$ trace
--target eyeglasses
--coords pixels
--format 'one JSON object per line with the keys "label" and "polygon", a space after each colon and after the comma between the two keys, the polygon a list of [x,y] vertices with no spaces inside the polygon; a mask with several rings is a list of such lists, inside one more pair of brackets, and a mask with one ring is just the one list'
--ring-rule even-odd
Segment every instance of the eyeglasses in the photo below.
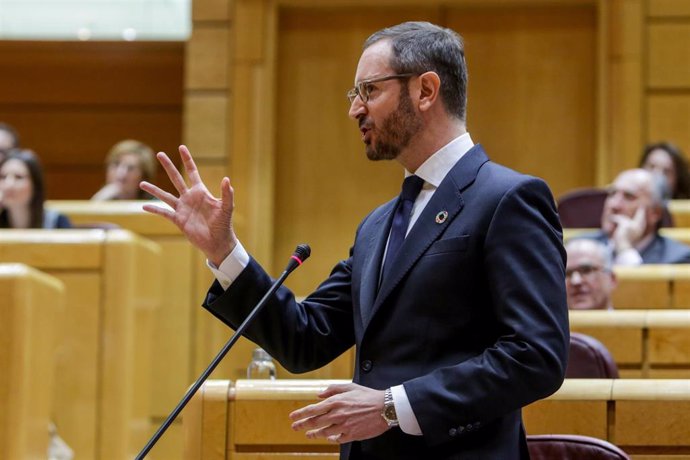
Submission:
{"label": "eyeglasses", "polygon": [[398,79],[409,78],[418,74],[413,73],[406,73],[402,74],[398,74],[385,76],[361,81],[357,83],[355,87],[347,91],[346,95],[351,105],[358,95],[364,103],[368,102],[371,91],[374,89],[372,84],[374,83],[386,81],[394,79]]}
{"label": "eyeglasses", "polygon": [[566,280],[570,280],[575,273],[577,273],[584,278],[591,277],[595,274],[601,271],[607,271],[601,266],[592,265],[588,264],[584,264],[579,266],[567,269],[565,273]]}

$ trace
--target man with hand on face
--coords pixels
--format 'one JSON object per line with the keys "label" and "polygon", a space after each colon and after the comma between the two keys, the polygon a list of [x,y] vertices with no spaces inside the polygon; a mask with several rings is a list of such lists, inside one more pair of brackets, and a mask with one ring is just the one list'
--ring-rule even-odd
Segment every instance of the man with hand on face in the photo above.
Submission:
{"label": "man with hand on face", "polygon": [[613,254],[615,264],[620,265],[659,264],[690,263],[690,247],[662,236],[658,232],[664,209],[664,191],[666,186],[663,177],[642,169],[632,169],[621,172],[609,188],[609,194],[605,201],[602,216],[602,230],[592,236],[608,245]]}
{"label": "man with hand on face", "polygon": [[566,279],[568,306],[569,310],[585,310],[602,309],[609,310],[613,309],[611,296],[617,285],[617,280],[613,271],[611,255],[604,244],[596,240],[584,238],[570,240],[565,246],[567,254]]}
{"label": "man with hand on face", "polygon": [[[286,287],[280,288],[245,333],[293,372],[304,372],[324,366],[355,344],[356,356],[353,383],[330,386],[319,396],[324,400],[291,413],[294,430],[305,430],[308,438],[324,438],[341,444],[341,459],[529,459],[520,408],[559,389],[564,377],[569,339],[565,283],[565,256],[560,225],[550,190],[542,180],[517,173],[490,161],[482,147],[473,143],[465,124],[467,78],[462,39],[455,32],[428,23],[412,22],[381,30],[367,39],[355,74],[355,86],[348,93],[350,117],[358,123],[367,156],[372,160],[396,160],[406,171],[401,196],[373,210],[359,225],[349,257],[336,264],[328,278],[300,303]],[[237,327],[273,283],[270,277],[242,246],[232,228],[233,192],[228,177],[221,181],[221,199],[213,197],[202,182],[189,151],[184,146],[179,149],[191,186],[187,185],[165,153],[158,157],[179,194],[179,198],[145,182],[140,187],[168,204],[172,210],[146,204],[145,208],[174,222],[207,257],[216,279],[205,300],[205,307],[231,327]]]}

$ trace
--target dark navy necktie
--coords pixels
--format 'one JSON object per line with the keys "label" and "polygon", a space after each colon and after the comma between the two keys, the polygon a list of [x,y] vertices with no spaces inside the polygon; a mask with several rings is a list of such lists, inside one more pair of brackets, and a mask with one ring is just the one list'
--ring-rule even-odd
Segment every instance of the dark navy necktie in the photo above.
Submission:
{"label": "dark navy necktie", "polygon": [[415,175],[411,175],[404,179],[400,196],[393,219],[386,256],[383,268],[384,275],[390,269],[401,246],[405,238],[410,221],[413,205],[424,183],[423,179]]}

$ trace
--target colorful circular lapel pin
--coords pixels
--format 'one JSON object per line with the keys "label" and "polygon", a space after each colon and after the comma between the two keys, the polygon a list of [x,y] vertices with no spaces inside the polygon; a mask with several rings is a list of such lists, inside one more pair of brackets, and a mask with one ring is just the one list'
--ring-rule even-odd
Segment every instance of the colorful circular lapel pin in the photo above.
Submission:
{"label": "colorful circular lapel pin", "polygon": [[445,222],[448,216],[448,212],[444,210],[438,213],[435,218],[435,222],[438,224],[441,224]]}

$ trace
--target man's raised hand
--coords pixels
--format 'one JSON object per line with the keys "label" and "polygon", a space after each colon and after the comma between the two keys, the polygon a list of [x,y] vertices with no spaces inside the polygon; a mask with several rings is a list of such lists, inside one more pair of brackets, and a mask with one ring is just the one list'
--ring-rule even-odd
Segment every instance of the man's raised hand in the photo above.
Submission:
{"label": "man's raised hand", "polygon": [[221,182],[221,199],[217,198],[211,194],[201,178],[191,155],[186,146],[182,145],[179,150],[185,172],[190,182],[189,187],[166,153],[158,152],[157,157],[180,196],[175,196],[146,181],[140,182],[140,188],[167,204],[169,208],[151,204],[143,205],[144,210],[164,217],[176,225],[186,236],[191,243],[204,253],[210,262],[218,266],[236,246],[237,240],[232,226],[233,202],[234,193],[228,177],[224,177]]}

